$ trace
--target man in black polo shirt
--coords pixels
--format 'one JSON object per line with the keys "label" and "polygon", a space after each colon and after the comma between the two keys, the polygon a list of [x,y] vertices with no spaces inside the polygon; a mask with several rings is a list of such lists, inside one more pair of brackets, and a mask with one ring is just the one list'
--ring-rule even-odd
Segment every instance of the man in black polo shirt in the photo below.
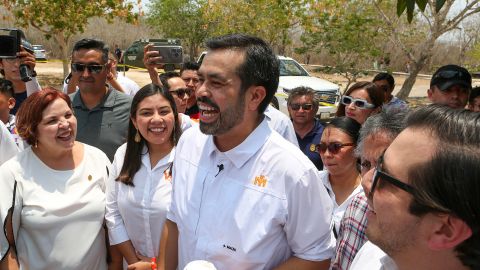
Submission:
{"label": "man in black polo shirt", "polygon": [[84,143],[94,146],[102,150],[112,161],[117,148],[125,142],[129,123],[129,114],[132,98],[125,94],[115,90],[106,84],[107,74],[110,68],[108,61],[108,54],[109,50],[105,43],[99,40],[91,39],[83,39],[75,43],[72,54],[72,62],[71,67],[73,80],[78,82],[79,91],[72,94],[70,96],[78,125],[77,140]]}

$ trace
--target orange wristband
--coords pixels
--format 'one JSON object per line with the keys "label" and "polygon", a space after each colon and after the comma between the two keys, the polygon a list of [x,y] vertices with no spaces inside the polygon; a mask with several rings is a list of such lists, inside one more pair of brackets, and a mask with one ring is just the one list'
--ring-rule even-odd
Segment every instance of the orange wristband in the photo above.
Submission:
{"label": "orange wristband", "polygon": [[157,270],[157,268],[156,257],[152,257],[151,260],[151,269],[153,270]]}

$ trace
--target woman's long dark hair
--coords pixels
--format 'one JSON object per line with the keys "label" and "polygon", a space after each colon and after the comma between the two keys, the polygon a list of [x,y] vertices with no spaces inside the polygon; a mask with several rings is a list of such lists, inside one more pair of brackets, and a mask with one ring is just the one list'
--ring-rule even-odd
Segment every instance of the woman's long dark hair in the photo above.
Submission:
{"label": "woman's long dark hair", "polygon": [[172,132],[171,138],[172,145],[176,145],[181,135],[181,129],[177,110],[174,99],[170,92],[163,88],[153,84],[148,84],[141,88],[136,94],[133,99],[130,111],[130,118],[127,139],[127,146],[123,165],[118,177],[114,180],[120,181],[127,185],[134,186],[133,179],[134,175],[137,173],[141,166],[141,160],[142,156],[148,153],[141,153],[146,143],[146,141],[140,133],[141,141],[137,143],[134,140],[137,130],[133,124],[132,118],[136,118],[136,113],[139,103],[148,97],[153,95],[158,94],[165,98],[169,103],[172,109],[174,116],[174,128]]}

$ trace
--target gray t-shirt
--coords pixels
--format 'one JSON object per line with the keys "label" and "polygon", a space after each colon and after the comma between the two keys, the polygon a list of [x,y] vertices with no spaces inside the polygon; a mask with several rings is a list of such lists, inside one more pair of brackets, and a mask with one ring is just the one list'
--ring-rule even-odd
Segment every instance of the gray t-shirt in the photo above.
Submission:
{"label": "gray t-shirt", "polygon": [[129,115],[132,99],[132,97],[110,88],[101,102],[94,108],[90,110],[86,107],[81,98],[80,91],[71,94],[70,97],[77,121],[77,141],[94,146],[102,150],[112,162],[115,153],[119,146],[126,142],[126,138],[128,130],[129,120]]}

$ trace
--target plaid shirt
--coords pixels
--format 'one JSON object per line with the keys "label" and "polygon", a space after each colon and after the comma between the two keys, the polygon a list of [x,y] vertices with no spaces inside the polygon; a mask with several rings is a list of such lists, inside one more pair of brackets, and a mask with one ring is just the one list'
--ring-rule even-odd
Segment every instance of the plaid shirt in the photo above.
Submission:
{"label": "plaid shirt", "polygon": [[367,222],[366,212],[368,208],[367,199],[363,191],[355,196],[347,208],[341,222],[337,240],[336,255],[331,267],[331,269],[337,270],[348,270],[356,254],[367,240],[365,233]]}

